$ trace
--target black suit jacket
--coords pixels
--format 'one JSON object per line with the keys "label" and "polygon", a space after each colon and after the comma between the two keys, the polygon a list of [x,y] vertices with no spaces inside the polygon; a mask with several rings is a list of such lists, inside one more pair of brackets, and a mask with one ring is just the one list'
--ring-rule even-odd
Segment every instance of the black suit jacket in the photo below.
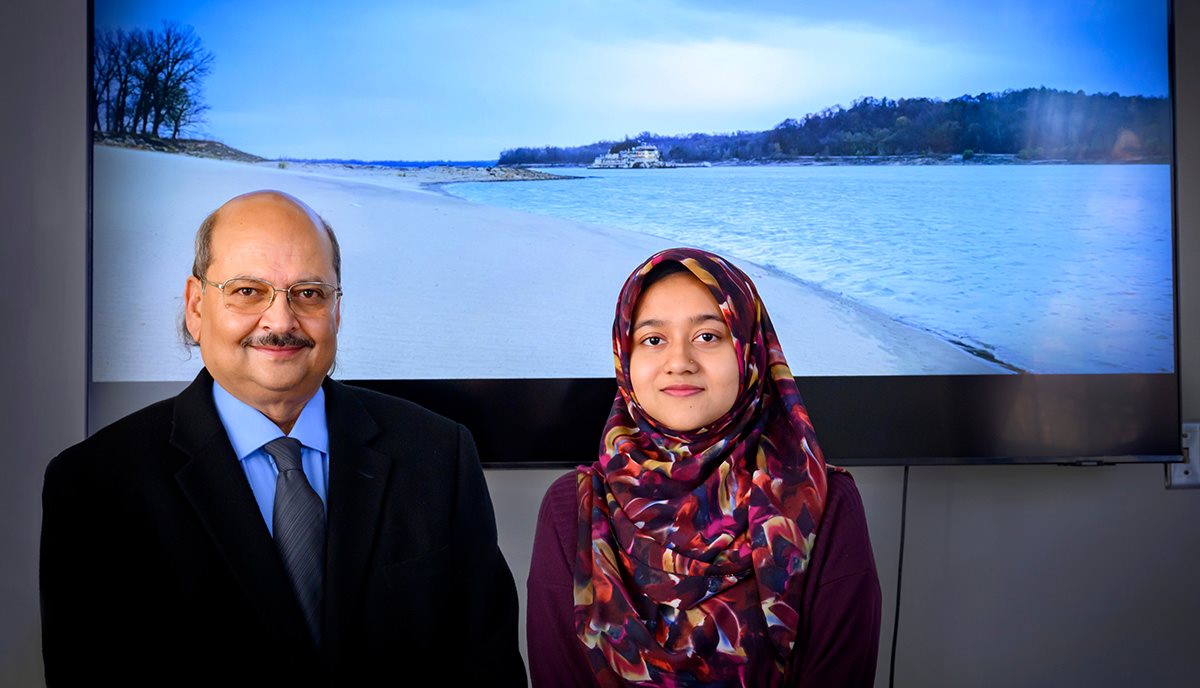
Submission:
{"label": "black suit jacket", "polygon": [[44,489],[40,579],[46,676],[49,684],[97,683],[110,676],[131,684],[241,684],[262,680],[272,685],[481,683],[524,686],[524,671],[517,647],[517,598],[512,576],[498,548],[493,511],[472,438],[462,426],[405,401],[328,380],[324,383],[330,443],[327,546],[322,641],[318,650],[305,629],[302,612],[244,474],[216,412],[211,393],[212,378],[204,371],[177,397],[159,402],[118,421],[56,457],[47,468]]}

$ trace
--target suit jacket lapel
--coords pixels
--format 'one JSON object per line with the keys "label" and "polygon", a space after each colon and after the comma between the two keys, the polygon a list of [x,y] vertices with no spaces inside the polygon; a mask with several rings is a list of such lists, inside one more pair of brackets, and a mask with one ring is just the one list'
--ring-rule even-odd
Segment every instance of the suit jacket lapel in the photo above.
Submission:
{"label": "suit jacket lapel", "polygon": [[300,606],[291,590],[291,584],[264,523],[243,470],[238,462],[212,400],[212,377],[203,370],[195,381],[176,398],[171,443],[191,458],[176,474],[176,480],[210,535],[234,576],[268,627],[274,629],[285,638],[289,647],[315,649],[308,633]]}
{"label": "suit jacket lapel", "polygon": [[393,462],[388,456],[368,446],[381,429],[355,394],[344,385],[327,378],[325,384],[327,421],[330,439],[327,551],[323,623],[322,654],[327,657],[340,656],[339,647],[343,639],[347,616],[359,609],[363,578],[379,525],[385,490]]}

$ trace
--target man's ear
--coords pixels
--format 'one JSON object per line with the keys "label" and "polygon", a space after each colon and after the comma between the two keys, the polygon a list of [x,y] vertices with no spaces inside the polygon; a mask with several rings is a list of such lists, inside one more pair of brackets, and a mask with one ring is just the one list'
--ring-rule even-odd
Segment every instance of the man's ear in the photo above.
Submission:
{"label": "man's ear", "polygon": [[201,314],[200,307],[204,285],[194,276],[190,276],[186,282],[184,298],[184,308],[185,324],[194,341],[199,343],[201,328]]}

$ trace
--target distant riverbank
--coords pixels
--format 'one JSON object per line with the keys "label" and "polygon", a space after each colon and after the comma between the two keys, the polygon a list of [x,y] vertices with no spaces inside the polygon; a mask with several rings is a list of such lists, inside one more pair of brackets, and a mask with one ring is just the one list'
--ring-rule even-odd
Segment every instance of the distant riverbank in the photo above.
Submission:
{"label": "distant riverbank", "polygon": [[[1168,164],[1168,159],[1147,159],[1141,158],[1117,161],[1085,161],[1047,158],[1027,159],[1015,154],[958,154],[954,155],[860,155],[832,156],[803,156],[781,159],[757,159],[696,162],[668,162],[670,166],[661,169],[697,167],[812,166],[915,165],[1037,165],[1114,164]],[[510,167],[548,169],[587,169],[590,165],[573,163],[549,164],[521,163]]]}

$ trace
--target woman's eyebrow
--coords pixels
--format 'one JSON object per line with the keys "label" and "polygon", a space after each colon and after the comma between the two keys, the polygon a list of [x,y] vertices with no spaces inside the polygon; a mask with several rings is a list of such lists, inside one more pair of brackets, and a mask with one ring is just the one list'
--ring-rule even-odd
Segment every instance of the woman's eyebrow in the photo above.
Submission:
{"label": "woman's eyebrow", "polygon": [[692,317],[690,321],[694,324],[698,324],[709,321],[716,321],[724,324],[724,319],[719,315],[712,313],[704,313]]}
{"label": "woman's eyebrow", "polygon": [[663,327],[667,323],[660,319],[645,319],[636,323],[633,328],[633,331],[646,327]]}

